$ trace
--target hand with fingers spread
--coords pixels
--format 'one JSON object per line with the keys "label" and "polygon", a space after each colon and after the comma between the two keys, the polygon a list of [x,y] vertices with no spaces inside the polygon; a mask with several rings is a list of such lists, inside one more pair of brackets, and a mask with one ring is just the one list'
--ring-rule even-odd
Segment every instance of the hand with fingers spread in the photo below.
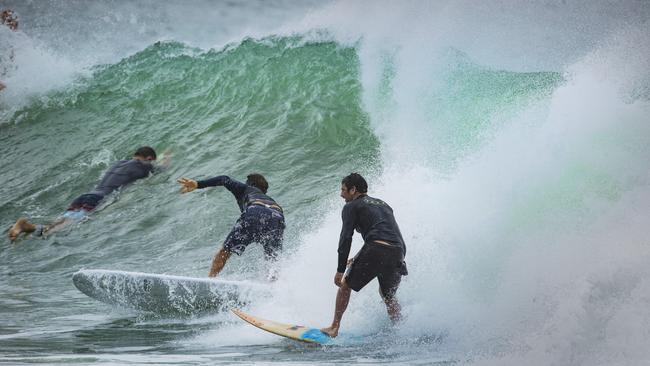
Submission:
{"label": "hand with fingers spread", "polygon": [[181,178],[176,181],[182,186],[181,189],[181,193],[187,193],[192,191],[198,188],[198,184],[196,180],[194,180],[186,178]]}

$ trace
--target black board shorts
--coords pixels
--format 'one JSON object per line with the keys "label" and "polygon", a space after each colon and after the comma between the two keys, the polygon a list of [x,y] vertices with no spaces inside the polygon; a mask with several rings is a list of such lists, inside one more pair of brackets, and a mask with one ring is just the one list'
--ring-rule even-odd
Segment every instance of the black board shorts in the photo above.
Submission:
{"label": "black board shorts", "polygon": [[256,242],[262,245],[267,259],[275,259],[278,255],[282,248],[283,234],[285,226],[284,217],[282,213],[276,210],[261,206],[250,206],[239,218],[224,242],[224,248],[230,252],[241,255],[249,244]]}
{"label": "black board shorts", "polygon": [[95,209],[100,203],[103,200],[104,196],[96,194],[90,193],[86,193],[88,194],[83,194],[76,198],[69,206],[67,210],[70,211],[84,210],[89,212]]}
{"label": "black board shorts", "polygon": [[346,276],[346,284],[353,290],[357,292],[359,291],[372,280],[376,277],[378,280],[381,292],[385,299],[392,299],[400,284],[402,276],[408,274],[404,260],[404,256],[401,248],[379,244],[372,242],[367,242],[356,255],[352,264]]}

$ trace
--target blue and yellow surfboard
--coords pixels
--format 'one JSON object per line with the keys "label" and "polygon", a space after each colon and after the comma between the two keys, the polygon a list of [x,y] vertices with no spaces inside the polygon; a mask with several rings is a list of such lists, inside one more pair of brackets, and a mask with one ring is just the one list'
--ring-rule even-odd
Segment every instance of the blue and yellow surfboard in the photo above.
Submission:
{"label": "blue and yellow surfboard", "polygon": [[300,325],[285,324],[256,317],[245,313],[237,309],[233,309],[232,312],[245,321],[256,327],[274,334],[291,339],[308,343],[325,344],[331,343],[335,340],[317,328],[312,328]]}

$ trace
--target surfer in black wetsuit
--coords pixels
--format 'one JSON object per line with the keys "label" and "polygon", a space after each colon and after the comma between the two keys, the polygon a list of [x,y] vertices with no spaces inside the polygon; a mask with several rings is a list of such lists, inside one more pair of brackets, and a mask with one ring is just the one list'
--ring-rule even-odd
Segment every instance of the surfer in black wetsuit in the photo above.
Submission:
{"label": "surfer in black wetsuit", "polygon": [[9,239],[13,241],[22,233],[33,233],[39,236],[59,230],[70,223],[82,220],[101,203],[104,198],[117,189],[132,182],[149,176],[155,169],[152,162],[156,160],[156,154],[153,148],[144,146],[137,149],[132,159],[118,161],[105,173],[102,179],[93,191],[82,195],[73,200],[66,211],[56,221],[49,225],[38,225],[30,223],[24,218],[19,218],[9,231]]}
{"label": "surfer in black wetsuit", "polygon": [[[337,337],[341,320],[349,301],[351,290],[358,291],[376,277],[379,283],[380,293],[385,303],[389,316],[394,323],[401,319],[401,308],[395,296],[403,275],[408,275],[404,259],[406,252],[406,247],[390,206],[381,200],[367,195],[367,184],[364,178],[355,172],[343,178],[341,186],[341,196],[347,202],[342,211],[342,227],[338,249],[338,265],[334,280],[335,285],[339,287],[336,298],[334,318],[330,327],[322,328],[323,332],[333,337]],[[348,260],[353,234],[355,229],[362,235],[364,242],[363,246],[353,259]],[[344,274],[349,265],[348,275]]]}
{"label": "surfer in black wetsuit", "polygon": [[[182,185],[181,192],[186,193],[198,189],[215,186],[223,186],[234,195],[240,210],[241,214],[225,241],[223,246],[214,257],[208,277],[216,277],[223,268],[232,253],[241,255],[250,243],[255,242],[262,244],[266,260],[276,260],[278,255],[282,248],[283,234],[285,226],[285,222],[282,208],[272,198],[267,195],[268,183],[262,175],[253,173],[247,176],[246,184],[223,175],[205,180],[198,181],[186,178],[181,178],[177,181]],[[275,275],[271,274],[268,279],[275,280]]]}

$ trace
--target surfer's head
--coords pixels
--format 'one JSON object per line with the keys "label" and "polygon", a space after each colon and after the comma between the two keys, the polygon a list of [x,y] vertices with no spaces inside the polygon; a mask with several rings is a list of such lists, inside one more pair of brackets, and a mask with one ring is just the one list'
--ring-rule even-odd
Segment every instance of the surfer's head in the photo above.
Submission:
{"label": "surfer's head", "polygon": [[138,157],[142,159],[143,160],[151,161],[156,160],[157,157],[154,149],[148,146],[142,146],[144,147],[139,147],[134,154],[134,157],[138,158]]}
{"label": "surfer's head", "polygon": [[260,174],[256,173],[252,173],[247,176],[246,184],[260,189],[265,195],[268,189],[268,183],[264,177]]}
{"label": "surfer's head", "polygon": [[352,173],[342,179],[341,184],[341,196],[347,203],[358,197],[359,195],[366,194],[368,186],[366,181],[360,174],[356,173]]}
{"label": "surfer's head", "polygon": [[16,14],[11,10],[10,9],[6,9],[0,13],[0,17],[1,23],[6,25],[12,30],[17,30],[18,26],[18,18]]}

